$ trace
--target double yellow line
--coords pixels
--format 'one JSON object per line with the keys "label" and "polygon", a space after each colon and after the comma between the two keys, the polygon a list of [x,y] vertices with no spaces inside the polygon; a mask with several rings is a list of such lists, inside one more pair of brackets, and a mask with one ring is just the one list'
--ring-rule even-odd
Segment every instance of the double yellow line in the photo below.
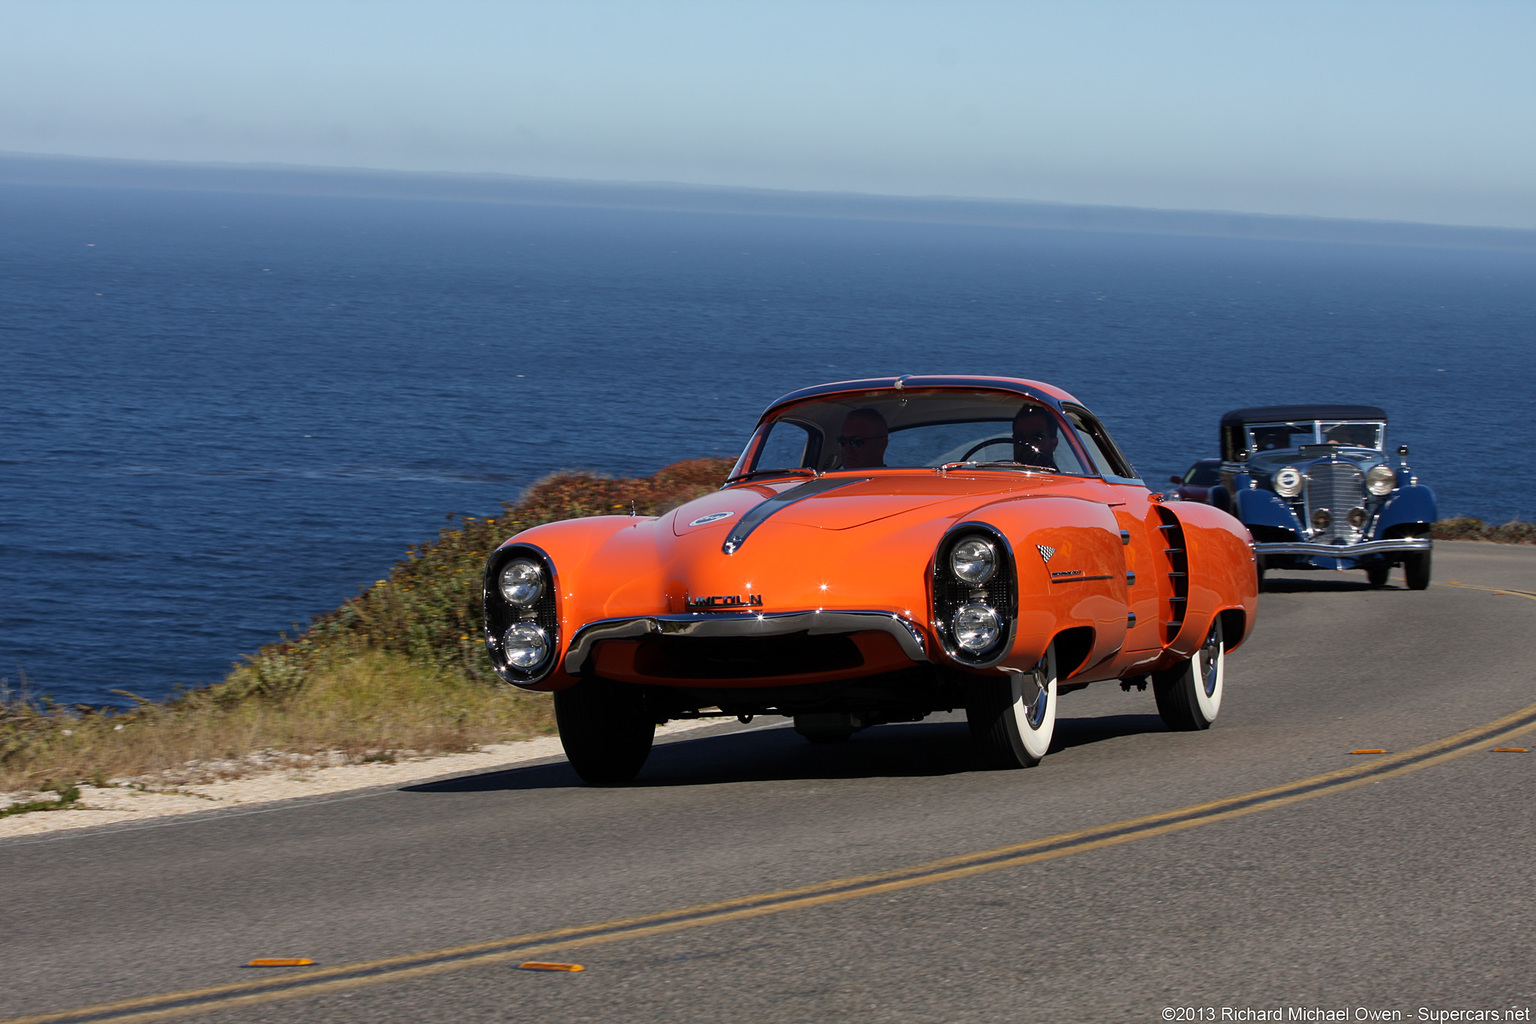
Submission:
{"label": "double yellow line", "polygon": [[794,911],[990,873],[1172,833],[1298,803],[1443,763],[1536,729],[1536,703],[1514,713],[1435,742],[1287,784],[1165,812],[891,870],[644,915],[339,966],[306,970],[278,977],[117,1001],[66,1011],[12,1018],[0,1024],[75,1024],[163,1020],[422,977]]}

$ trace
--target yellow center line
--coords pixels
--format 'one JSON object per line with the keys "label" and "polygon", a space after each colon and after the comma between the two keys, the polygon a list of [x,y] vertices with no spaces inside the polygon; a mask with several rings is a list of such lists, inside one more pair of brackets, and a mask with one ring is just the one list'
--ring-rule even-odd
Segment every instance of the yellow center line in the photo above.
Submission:
{"label": "yellow center line", "polygon": [[434,975],[547,954],[631,940],[831,904],[980,875],[1160,836],[1298,803],[1438,765],[1536,730],[1536,703],[1511,714],[1419,747],[1277,786],[1168,811],[895,869],[686,907],[663,912],[289,974],[280,977],[135,998],[64,1011],[12,1018],[0,1024],[72,1024],[161,1020]]}
{"label": "yellow center line", "polygon": [[1456,581],[1447,581],[1447,585],[1467,589],[1471,589],[1493,593],[1497,595],[1518,596],[1536,600],[1536,593],[1506,588],[1495,588],[1468,584]]}

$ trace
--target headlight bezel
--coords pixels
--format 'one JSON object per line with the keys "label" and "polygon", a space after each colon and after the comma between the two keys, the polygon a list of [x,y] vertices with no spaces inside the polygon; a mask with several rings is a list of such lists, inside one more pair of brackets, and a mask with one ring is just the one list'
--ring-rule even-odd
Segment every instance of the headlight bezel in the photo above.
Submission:
{"label": "headlight bezel", "polygon": [[1276,471],[1272,479],[1275,492],[1283,498],[1295,498],[1302,493],[1304,486],[1304,477],[1300,470],[1293,466],[1286,466]]}
{"label": "headlight bezel", "polygon": [[[493,667],[503,681],[525,688],[535,688],[554,671],[560,662],[562,632],[559,615],[559,575],[550,554],[535,545],[523,543],[507,543],[493,552],[487,562],[482,584],[483,626],[484,641]],[[539,586],[531,598],[521,593],[507,594],[501,586],[503,575],[517,562],[527,562],[535,568]],[[515,662],[508,647],[515,649],[513,629],[526,623],[539,631],[546,646],[541,657],[532,661],[519,656]]]}
{"label": "headlight bezel", "polygon": [[[1003,660],[1011,650],[1017,626],[1018,608],[1017,562],[1009,541],[999,529],[987,523],[968,521],[952,525],[937,545],[931,567],[932,624],[944,655],[958,665],[967,668],[987,668]],[[997,635],[977,650],[968,650],[956,641],[956,616],[962,608],[974,604],[984,605],[997,622]],[[956,570],[956,549],[973,540],[982,541],[991,551],[995,564],[980,584],[967,581]]]}

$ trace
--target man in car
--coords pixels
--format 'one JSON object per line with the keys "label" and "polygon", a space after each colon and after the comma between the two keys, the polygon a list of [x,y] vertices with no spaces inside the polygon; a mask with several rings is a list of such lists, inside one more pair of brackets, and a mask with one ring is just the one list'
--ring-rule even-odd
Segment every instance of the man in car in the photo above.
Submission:
{"label": "man in car", "polygon": [[849,413],[845,419],[838,440],[845,469],[884,468],[884,456],[888,442],[888,429],[884,417],[877,411],[871,408],[862,408]]}
{"label": "man in car", "polygon": [[1056,469],[1054,454],[1059,440],[1056,421],[1050,414],[1038,406],[1025,405],[1016,416],[1013,423],[1014,461],[1022,465],[1043,468]]}

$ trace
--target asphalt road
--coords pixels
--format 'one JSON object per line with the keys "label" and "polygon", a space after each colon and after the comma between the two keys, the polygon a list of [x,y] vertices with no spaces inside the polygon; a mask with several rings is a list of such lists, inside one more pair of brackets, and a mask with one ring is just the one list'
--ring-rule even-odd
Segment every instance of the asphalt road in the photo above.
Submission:
{"label": "asphalt road", "polygon": [[[1495,753],[1493,747],[1536,747],[1536,548],[1443,543],[1429,591],[1367,590],[1361,573],[1272,574],[1255,636],[1230,658],[1222,716],[1208,733],[1165,732],[1150,695],[1101,684],[1062,698],[1055,747],[1040,767],[1017,773],[978,770],[960,720],[870,729],[841,747],[810,746],[777,722],[724,726],[659,747],[635,787],[586,789],[561,762],[422,785],[150,823],[0,841],[0,1019],[111,1004],[66,1020],[351,1021],[1040,1021],[1242,1019],[1243,1011],[1332,1011],[1420,1020],[1451,1010],[1536,1008],[1536,753]],[[243,968],[252,957],[313,957],[315,968]],[[515,966],[531,959],[584,964],[584,972],[532,972]]]}

